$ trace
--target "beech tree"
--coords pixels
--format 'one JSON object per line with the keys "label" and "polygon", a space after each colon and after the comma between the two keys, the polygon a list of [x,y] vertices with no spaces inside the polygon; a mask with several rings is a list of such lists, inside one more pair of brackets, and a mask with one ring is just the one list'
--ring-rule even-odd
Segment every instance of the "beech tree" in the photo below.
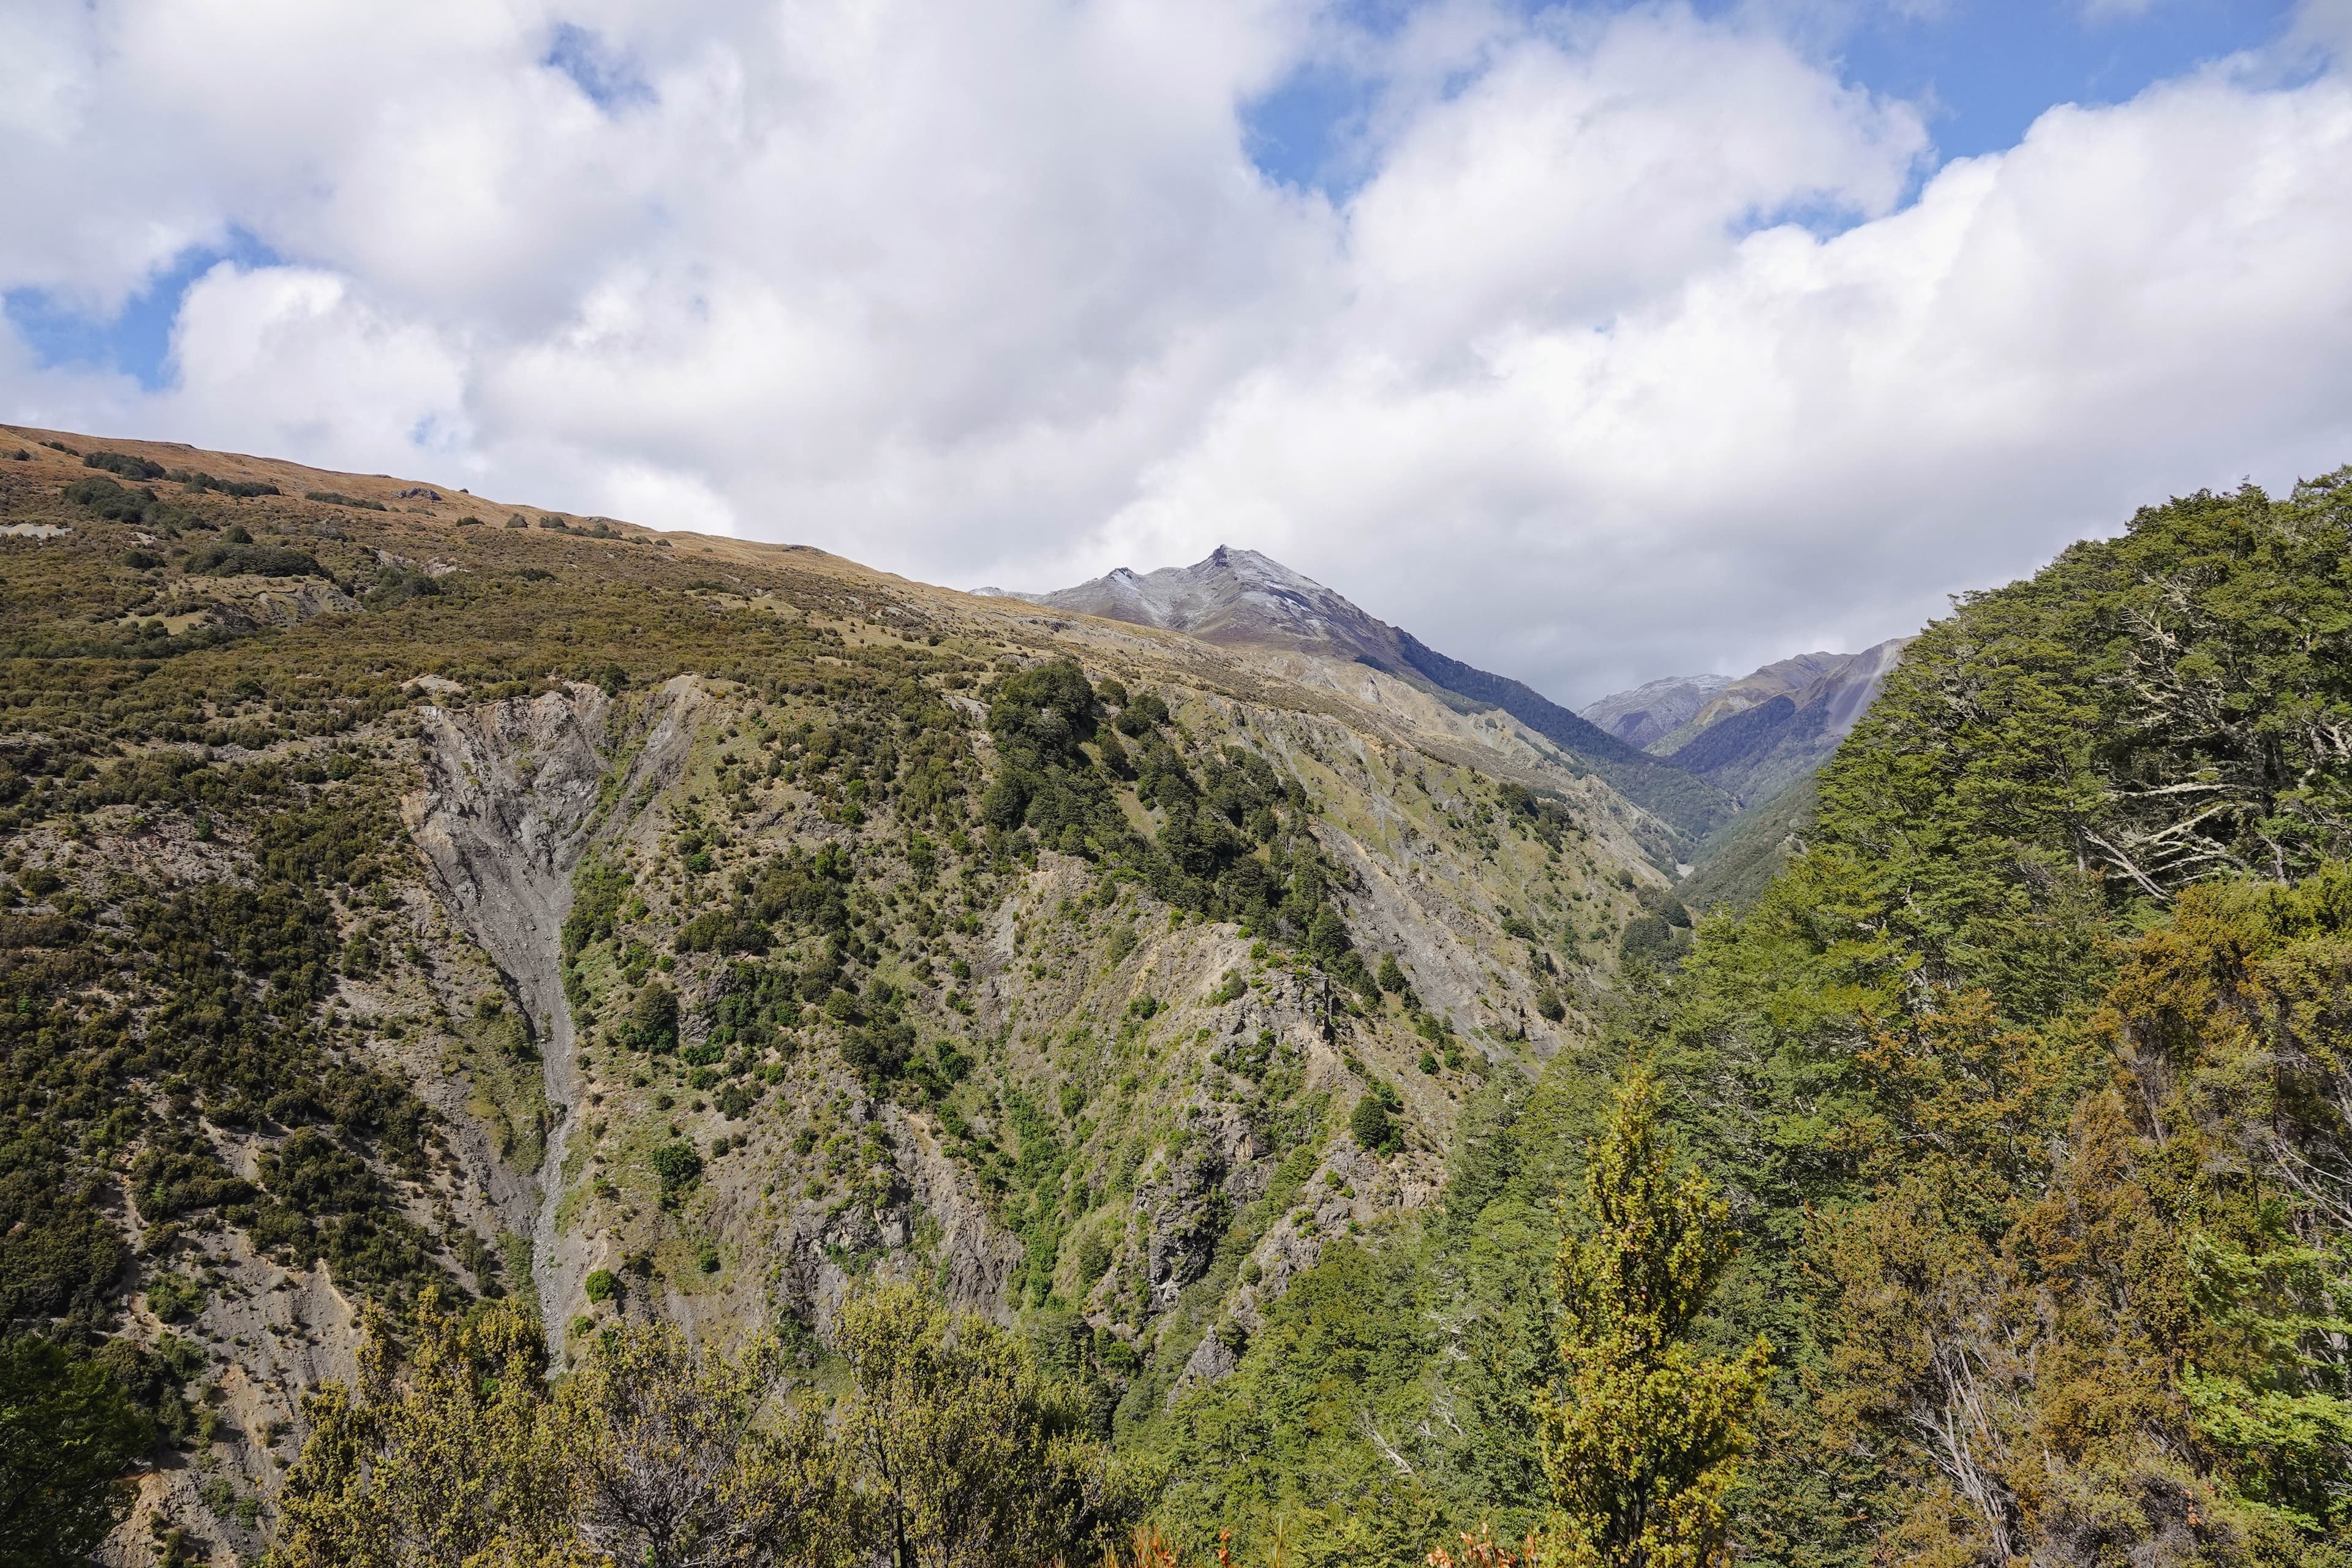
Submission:
{"label": "beech tree", "polygon": [[1732,1361],[1702,1356],[1685,1337],[1736,1246],[1727,1206],[1702,1175],[1675,1175],[1657,1134],[1655,1080],[1642,1068],[1620,1089],[1612,1122],[1591,1152],[1584,1210],[1560,1247],[1555,1274],[1562,1311],[1557,1346],[1562,1373],[1556,1391],[1539,1401],[1543,1457],[1556,1507],[1540,1546],[1550,1560],[1577,1568],[1697,1568],[1722,1556],[1726,1521],[1723,1500],[1746,1447],[1771,1352],[1761,1337]]}

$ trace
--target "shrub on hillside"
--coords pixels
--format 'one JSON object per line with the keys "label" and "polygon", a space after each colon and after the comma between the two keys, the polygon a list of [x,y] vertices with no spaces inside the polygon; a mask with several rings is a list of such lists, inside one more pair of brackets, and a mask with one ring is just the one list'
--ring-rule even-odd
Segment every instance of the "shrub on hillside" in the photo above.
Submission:
{"label": "shrub on hillside", "polygon": [[131,479],[142,480],[159,479],[165,476],[166,470],[162,465],[131,456],[106,451],[94,451],[85,455],[83,460],[85,467],[113,472]]}
{"label": "shrub on hillside", "polygon": [[274,496],[282,493],[276,485],[259,481],[227,481],[199,472],[173,477],[181,478],[186,489],[193,491],[212,491],[234,497],[248,499],[264,496]]}
{"label": "shrub on hillside", "polygon": [[388,510],[382,502],[351,497],[338,492],[324,490],[305,491],[305,499],[313,501],[355,509],[384,511]]}
{"label": "shrub on hillside", "polygon": [[438,596],[442,591],[437,582],[425,574],[409,569],[384,567],[376,574],[373,586],[363,595],[363,600],[370,609],[383,610],[420,598]]}
{"label": "shrub on hillside", "polygon": [[131,490],[111,479],[92,477],[64,486],[63,496],[67,501],[84,508],[102,521],[133,522],[143,521],[147,509],[156,501],[152,492]]}
{"label": "shrub on hillside", "polygon": [[1402,1146],[1402,1132],[1393,1114],[1402,1107],[1402,1098],[1388,1085],[1375,1079],[1369,1083],[1351,1113],[1349,1121],[1350,1132],[1358,1145],[1367,1152],[1384,1157],[1397,1152]]}
{"label": "shrub on hillside", "polygon": [[330,574],[308,552],[281,546],[222,544],[212,546],[190,555],[185,568],[192,574],[225,576],[247,574],[272,577],[327,577]]}
{"label": "shrub on hillside", "polygon": [[667,1205],[698,1182],[704,1167],[702,1157],[691,1145],[682,1141],[675,1141],[656,1148],[649,1158],[650,1165],[660,1183],[663,1203]]}

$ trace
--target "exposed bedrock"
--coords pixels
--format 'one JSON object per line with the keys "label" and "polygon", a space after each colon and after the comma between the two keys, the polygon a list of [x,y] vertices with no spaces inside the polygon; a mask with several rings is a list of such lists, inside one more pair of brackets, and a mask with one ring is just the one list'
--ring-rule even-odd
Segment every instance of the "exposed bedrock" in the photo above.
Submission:
{"label": "exposed bedrock", "polygon": [[[560,1235],[555,1219],[564,1186],[565,1145],[578,1091],[572,1021],[562,985],[562,927],[570,910],[572,871],[597,835],[631,816],[677,769],[689,746],[699,689],[683,678],[671,682],[637,712],[625,711],[595,687],[574,682],[557,691],[466,709],[431,708],[421,717],[425,789],[405,804],[405,816],[442,905],[499,966],[528,1016],[541,1059],[547,1104],[546,1153],[534,1178],[499,1182],[501,1207],[510,1229],[531,1237],[533,1281],[547,1310],[551,1348],[560,1355],[563,1304],[575,1294],[585,1268],[579,1245]],[[608,797],[607,779],[622,773]]]}

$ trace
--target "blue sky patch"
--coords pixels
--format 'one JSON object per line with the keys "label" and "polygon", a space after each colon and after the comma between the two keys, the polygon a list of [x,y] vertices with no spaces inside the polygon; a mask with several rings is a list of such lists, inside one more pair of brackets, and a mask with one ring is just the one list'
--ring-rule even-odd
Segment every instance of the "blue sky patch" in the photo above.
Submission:
{"label": "blue sky patch", "polygon": [[198,278],[225,259],[249,268],[278,264],[280,258],[250,234],[236,228],[223,246],[196,246],[183,250],[111,317],[88,314],[59,300],[52,291],[26,287],[0,294],[0,308],[44,367],[70,366],[131,374],[147,392],[161,390],[171,383],[171,334],[187,290]]}
{"label": "blue sky patch", "polygon": [[[2294,15],[2294,0],[2148,0],[2136,15],[2113,7],[2099,14],[2084,0],[1950,0],[1940,5],[1874,5],[1821,51],[1847,82],[1924,107],[1935,153],[1922,178],[1945,160],[2012,148],[2042,113],[2059,103],[2109,104],[2128,100],[2147,87],[2234,53],[2268,46],[2282,36]],[[1272,180],[1346,201],[1375,172],[1374,155],[1358,138],[1381,83],[1333,57],[1308,63],[1243,110],[1246,147],[1256,166]],[[1400,0],[1366,0],[1347,8],[1346,21],[1370,37],[1390,37],[1413,6]],[[1597,13],[1634,8],[1631,0],[1570,7],[1523,3],[1513,8],[1532,17],[1574,10]],[[1743,0],[1703,0],[1693,8],[1700,16],[1725,19],[1750,8]],[[1841,214],[1806,213],[1798,220],[1839,228]]]}
{"label": "blue sky patch", "polygon": [[613,48],[597,32],[567,21],[555,26],[550,48],[541,63],[563,74],[600,109],[611,114],[631,106],[653,101],[655,93],[628,56]]}
{"label": "blue sky patch", "polygon": [[2095,14],[2081,0],[1954,1],[1938,14],[1911,18],[1882,13],[1852,35],[1841,53],[1846,79],[1879,92],[1929,104],[1929,128],[1939,161],[2014,147],[2042,111],[2061,103],[2104,105],[2126,101],[2158,81],[2182,76],[2207,63],[2275,42],[2294,17],[2292,0],[2149,0],[2138,14]]}
{"label": "blue sky patch", "polygon": [[1318,190],[1335,201],[1343,201],[1368,179],[1370,169],[1357,136],[1372,97],[1372,85],[1361,76],[1325,63],[1304,67],[1244,110],[1244,130],[1248,154],[1261,172],[1279,183],[1295,188]]}

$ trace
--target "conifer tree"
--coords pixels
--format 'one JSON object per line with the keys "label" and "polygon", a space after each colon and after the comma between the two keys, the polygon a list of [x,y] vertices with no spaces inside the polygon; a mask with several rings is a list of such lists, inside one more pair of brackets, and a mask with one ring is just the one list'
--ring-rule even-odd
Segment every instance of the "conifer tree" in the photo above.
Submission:
{"label": "conifer tree", "polygon": [[1562,1310],[1558,1345],[1562,1375],[1555,1392],[1540,1401],[1543,1456],[1555,1502],[1540,1555],[1572,1568],[1699,1568],[1720,1558],[1725,1532],[1725,1503],[1765,1380],[1770,1347],[1760,1338],[1736,1360],[1703,1357],[1687,1341],[1688,1331],[1736,1247],[1727,1206],[1703,1175],[1675,1175],[1656,1132],[1656,1084],[1647,1069],[1637,1069],[1619,1091],[1612,1122],[1591,1152],[1585,1210],[1561,1246],[1555,1274]]}

